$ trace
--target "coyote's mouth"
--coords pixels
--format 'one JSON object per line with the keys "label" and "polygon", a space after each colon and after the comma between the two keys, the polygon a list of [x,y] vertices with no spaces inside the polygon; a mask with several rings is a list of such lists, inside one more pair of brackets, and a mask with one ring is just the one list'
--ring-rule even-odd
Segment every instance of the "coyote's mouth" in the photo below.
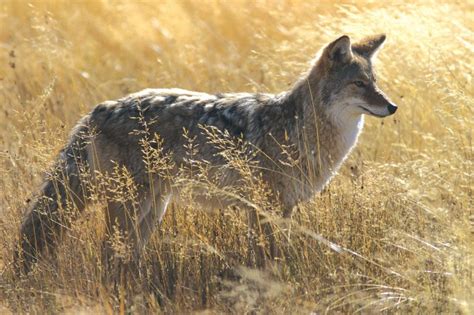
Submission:
{"label": "coyote's mouth", "polygon": [[362,106],[357,106],[362,109],[368,113],[374,116],[381,118],[386,117],[385,115],[381,115],[377,114],[366,108]]}

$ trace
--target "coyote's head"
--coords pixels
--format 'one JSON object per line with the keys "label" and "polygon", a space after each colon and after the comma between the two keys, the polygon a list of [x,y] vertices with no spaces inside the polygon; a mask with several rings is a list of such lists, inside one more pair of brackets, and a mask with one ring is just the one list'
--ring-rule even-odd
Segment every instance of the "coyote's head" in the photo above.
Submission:
{"label": "coyote's head", "polygon": [[379,117],[384,117],[395,113],[397,106],[376,86],[376,79],[372,67],[372,58],[385,40],[385,35],[377,35],[353,44],[348,36],[343,36],[326,46],[315,66],[319,79],[318,86],[322,103],[325,110],[337,115],[350,116],[359,116],[362,114],[367,114]]}

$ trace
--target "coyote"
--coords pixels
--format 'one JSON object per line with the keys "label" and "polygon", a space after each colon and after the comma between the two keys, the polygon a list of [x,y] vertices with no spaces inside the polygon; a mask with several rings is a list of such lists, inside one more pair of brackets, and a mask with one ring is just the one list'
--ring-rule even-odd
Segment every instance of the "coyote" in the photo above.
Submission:
{"label": "coyote", "polygon": [[[21,226],[19,244],[15,257],[22,270],[27,272],[42,253],[53,250],[64,227],[69,222],[67,209],[73,208],[82,211],[90,201],[90,191],[82,180],[84,171],[93,177],[99,171],[105,175],[118,165],[128,170],[137,188],[138,205],[129,201],[109,199],[105,208],[107,233],[118,230],[125,234],[133,249],[138,252],[144,247],[155,226],[161,219],[170,201],[179,201],[180,185],[175,182],[180,167],[190,161],[185,148],[190,138],[199,146],[192,158],[209,165],[209,177],[220,173],[218,186],[223,188],[239,181],[242,174],[226,166],[217,146],[209,138],[209,132],[218,131],[240,140],[253,149],[250,160],[258,167],[260,177],[269,189],[271,198],[280,204],[284,217],[289,217],[295,205],[310,198],[324,187],[335,174],[354,146],[362,129],[365,115],[384,117],[394,114],[398,108],[376,85],[376,80],[372,67],[372,58],[387,38],[383,34],[366,38],[353,44],[346,34],[324,47],[313,61],[309,70],[288,91],[278,94],[224,93],[215,95],[178,89],[147,89],[120,99],[99,104],[76,125],[66,146],[61,152],[52,172],[47,176],[40,193],[27,212]],[[160,140],[153,143],[173,166],[166,168],[167,177],[163,172],[148,173],[141,140],[144,123],[149,137],[158,135]],[[208,207],[224,207],[236,202],[223,194],[210,194],[201,188],[196,189],[196,199]],[[292,156],[294,163],[277,163],[285,158],[285,153],[280,144],[290,144],[297,152]]]}

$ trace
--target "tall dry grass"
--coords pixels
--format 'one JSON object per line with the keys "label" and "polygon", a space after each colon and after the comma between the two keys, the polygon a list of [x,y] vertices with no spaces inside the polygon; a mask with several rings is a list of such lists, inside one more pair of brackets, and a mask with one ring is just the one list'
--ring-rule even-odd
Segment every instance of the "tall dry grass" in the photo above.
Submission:
{"label": "tall dry grass", "polygon": [[[348,1],[344,4],[278,1],[161,1],[157,2],[83,1],[28,1],[5,0],[0,3],[0,129],[1,133],[0,240],[0,313],[184,312],[197,311],[211,312],[334,313],[470,313],[474,312],[473,251],[473,184],[473,111],[474,19],[472,3],[459,1],[440,3],[433,1],[382,3]],[[28,277],[13,276],[10,263],[23,211],[77,119],[99,102],[147,87],[178,87],[209,92],[236,91],[276,92],[288,89],[322,45],[344,33],[356,38],[385,31],[389,40],[379,55],[377,66],[382,87],[401,107],[395,116],[382,120],[369,118],[358,146],[329,187],[310,202],[300,205],[292,220],[289,242],[280,237],[278,243],[288,254],[273,268],[258,270],[248,267],[239,269],[240,277],[225,276],[231,266],[248,265],[247,224],[243,213],[228,208],[212,213],[195,205],[179,208],[173,205],[147,248],[139,275],[114,287],[105,285],[99,257],[103,227],[99,199],[67,233],[55,259],[42,261]]]}

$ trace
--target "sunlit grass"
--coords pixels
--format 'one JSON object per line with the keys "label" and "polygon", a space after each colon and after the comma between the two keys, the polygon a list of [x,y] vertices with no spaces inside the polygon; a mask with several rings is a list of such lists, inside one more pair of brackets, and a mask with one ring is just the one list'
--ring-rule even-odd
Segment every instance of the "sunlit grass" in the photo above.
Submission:
{"label": "sunlit grass", "polygon": [[[259,310],[266,313],[353,312],[469,313],[474,310],[473,281],[473,225],[473,168],[474,44],[472,4],[460,2],[444,3],[425,1],[391,5],[384,3],[331,5],[305,2],[217,1],[116,2],[111,1],[1,1],[0,5],[0,160],[0,241],[1,254],[0,311],[41,313],[48,312],[142,312],[146,310],[183,311],[208,309],[214,312]],[[299,207],[292,220],[288,256],[275,268],[262,271],[242,267],[240,281],[232,281],[221,275],[233,264],[245,265],[248,257],[246,215],[227,208],[213,214],[197,206],[179,208],[173,205],[146,250],[142,276],[134,283],[127,283],[118,291],[102,284],[103,271],[99,265],[103,218],[99,206],[89,208],[81,221],[72,227],[60,248],[56,262],[42,262],[28,278],[13,277],[9,266],[23,211],[64,142],[72,125],[96,103],[148,87],[177,87],[208,92],[239,91],[277,92],[288,89],[322,45],[344,33],[356,39],[384,31],[388,42],[379,54],[376,66],[381,87],[401,107],[395,116],[382,120],[369,118],[358,146],[329,187],[310,202]]]}

